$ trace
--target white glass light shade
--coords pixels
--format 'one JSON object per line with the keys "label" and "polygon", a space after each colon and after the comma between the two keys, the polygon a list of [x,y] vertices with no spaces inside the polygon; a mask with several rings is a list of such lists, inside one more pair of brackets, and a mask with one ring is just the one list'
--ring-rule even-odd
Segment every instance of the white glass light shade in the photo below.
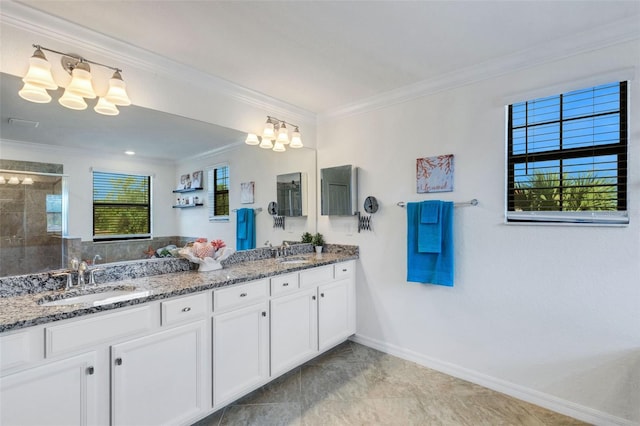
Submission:
{"label": "white glass light shade", "polygon": [[278,132],[278,135],[276,141],[281,143],[282,144],[289,144],[288,132],[285,123],[282,123]]}
{"label": "white glass light shade", "polygon": [[262,136],[263,140],[263,142],[265,138],[270,139],[270,140],[275,139],[274,124],[268,121],[265,125]]}
{"label": "white glass light shade", "polygon": [[302,148],[303,146],[300,133],[297,128],[296,128],[292,134],[290,145],[291,148]]}
{"label": "white glass light shade", "polygon": [[83,97],[76,95],[72,93],[67,89],[61,98],[57,101],[62,105],[70,109],[79,110],[83,110],[87,108],[87,105],[83,98]]}
{"label": "white glass light shade", "polygon": [[103,97],[100,97],[95,107],[94,106],[94,111],[100,114],[105,115],[114,116],[119,114],[119,111],[116,106],[107,100]]}
{"label": "white glass light shade", "polygon": [[[87,70],[79,67],[86,64],[80,63],[72,72],[72,79],[70,83],[66,88],[66,92],[70,92],[80,97],[92,99],[97,98],[91,82],[91,73]],[[88,65],[86,68],[88,69]]]}
{"label": "white glass light shade", "polygon": [[258,145],[260,142],[256,134],[249,133],[246,138],[245,143],[249,145]]}
{"label": "white glass light shade", "polygon": [[19,180],[18,177],[14,176],[9,179],[8,184],[16,185],[19,184]]}
{"label": "white glass light shade", "polygon": [[25,185],[33,185],[33,179],[31,177],[27,177],[23,179],[22,184]]}
{"label": "white glass light shade", "polygon": [[29,83],[25,82],[24,87],[18,92],[19,96],[26,100],[36,103],[46,103],[50,102],[52,98],[44,88],[35,86]]}
{"label": "white glass light shade", "polygon": [[282,152],[286,151],[285,145],[276,140],[275,145],[274,143],[273,151],[278,152]]}
{"label": "white glass light shade", "polygon": [[22,81],[31,85],[45,89],[52,90],[57,89],[57,85],[53,79],[51,72],[51,64],[46,59],[44,55],[40,49],[37,49],[33,56],[29,60],[30,66],[28,71]]}
{"label": "white glass light shade", "polygon": [[5,178],[2,176],[0,176],[0,184],[6,184]]}
{"label": "white glass light shade", "polygon": [[271,140],[272,139],[266,138],[263,136],[260,144],[259,147],[265,149],[269,149],[273,148],[273,144]]}
{"label": "white glass light shade", "polygon": [[107,93],[105,96],[106,100],[115,105],[123,106],[127,106],[131,104],[131,102],[126,91],[126,85],[118,71],[117,70],[109,81],[109,88]]}

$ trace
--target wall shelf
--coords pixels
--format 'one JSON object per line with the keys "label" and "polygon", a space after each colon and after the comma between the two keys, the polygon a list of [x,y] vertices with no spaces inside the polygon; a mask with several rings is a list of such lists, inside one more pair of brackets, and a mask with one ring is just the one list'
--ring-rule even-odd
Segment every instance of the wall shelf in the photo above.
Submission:
{"label": "wall shelf", "polygon": [[197,188],[178,189],[173,190],[173,193],[182,193],[193,192],[201,190],[203,190],[203,187],[199,187]]}
{"label": "wall shelf", "polygon": [[199,203],[195,204],[192,204],[176,205],[171,206],[174,208],[187,208],[198,207],[203,206],[203,203]]}

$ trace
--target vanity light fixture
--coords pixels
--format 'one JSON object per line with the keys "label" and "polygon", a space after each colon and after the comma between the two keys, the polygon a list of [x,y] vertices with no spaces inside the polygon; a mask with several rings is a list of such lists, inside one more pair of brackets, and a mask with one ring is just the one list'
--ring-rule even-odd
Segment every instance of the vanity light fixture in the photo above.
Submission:
{"label": "vanity light fixture", "polygon": [[[268,115],[263,132],[260,139],[256,134],[248,133],[245,143],[249,145],[257,145],[261,148],[266,149],[271,149],[276,152],[282,152],[286,151],[286,144],[291,148],[301,148],[304,146],[301,139],[301,135],[299,130],[299,126],[287,122]],[[291,135],[291,139],[289,139],[287,124],[294,129]]]}
{"label": "vanity light fixture", "polygon": [[25,177],[21,183],[24,185],[33,185],[34,183],[33,179],[30,177]]}
{"label": "vanity light fixture", "polygon": [[18,177],[14,176],[12,176],[8,181],[7,183],[12,185],[16,185],[20,183]]}
{"label": "vanity light fixture", "polygon": [[63,96],[57,101],[62,105],[73,110],[83,110],[87,108],[85,99],[94,99],[98,97],[93,87],[89,63],[113,70],[114,74],[109,81],[109,88],[106,94],[100,97],[93,110],[102,115],[119,115],[118,106],[126,106],[132,104],[126,91],[126,87],[121,75],[121,69],[89,60],[78,55],[60,52],[34,44],[35,52],[29,60],[29,69],[23,79],[24,85],[19,92],[19,96],[26,100],[37,103],[47,103],[51,101],[51,97],[47,91],[58,89],[58,84],[54,81],[51,71],[51,65],[44,55],[43,50],[61,55],[61,65],[71,76],[71,82],[66,86]]}
{"label": "vanity light fixture", "polygon": [[4,176],[0,176],[0,184],[6,184],[6,180],[5,180]]}

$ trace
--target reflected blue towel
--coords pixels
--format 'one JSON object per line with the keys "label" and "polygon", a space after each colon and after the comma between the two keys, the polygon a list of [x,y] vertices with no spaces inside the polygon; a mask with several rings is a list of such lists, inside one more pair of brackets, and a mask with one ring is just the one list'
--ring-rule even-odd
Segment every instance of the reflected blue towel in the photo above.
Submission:
{"label": "reflected blue towel", "polygon": [[444,202],[437,200],[431,200],[429,201],[424,201],[419,204],[420,218],[418,225],[418,251],[421,253],[440,253],[442,246],[442,225],[440,222],[440,212]]}
{"label": "reflected blue towel", "polygon": [[453,234],[453,202],[443,202],[439,211],[439,220],[441,228],[441,247],[439,253],[420,253],[418,247],[418,229],[421,223],[420,203],[407,203],[407,281],[412,282],[427,283],[453,287],[454,281],[454,257]]}
{"label": "reflected blue towel", "polygon": [[253,209],[245,208],[237,209],[237,227],[236,250],[242,250],[253,249],[256,245],[255,220]]}

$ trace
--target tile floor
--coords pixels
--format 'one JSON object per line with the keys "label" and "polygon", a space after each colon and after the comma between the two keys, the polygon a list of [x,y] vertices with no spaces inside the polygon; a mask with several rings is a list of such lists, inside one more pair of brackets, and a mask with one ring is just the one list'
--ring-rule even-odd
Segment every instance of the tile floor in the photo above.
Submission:
{"label": "tile floor", "polygon": [[253,425],[321,425],[325,426],[342,425],[490,425],[585,425],[579,421],[493,391],[352,342],[348,341],[314,359],[202,420],[192,426]]}

